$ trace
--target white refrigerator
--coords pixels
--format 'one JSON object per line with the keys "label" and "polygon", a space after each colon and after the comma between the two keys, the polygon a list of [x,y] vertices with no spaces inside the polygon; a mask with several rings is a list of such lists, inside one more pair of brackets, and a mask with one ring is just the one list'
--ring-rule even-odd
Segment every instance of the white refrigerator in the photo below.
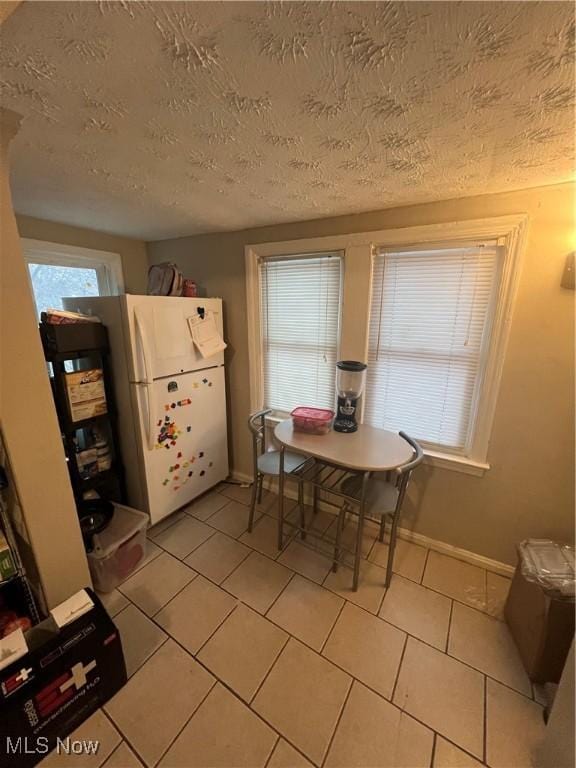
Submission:
{"label": "white refrigerator", "polygon": [[152,526],[227,477],[228,471],[224,353],[220,352],[209,358],[203,358],[194,346],[188,324],[189,317],[212,313],[219,332],[223,335],[222,300],[215,298],[162,297],[125,294],[111,297],[64,299],[66,309],[98,315],[108,330],[116,400],[121,454],[125,470],[129,505],[149,513]]}

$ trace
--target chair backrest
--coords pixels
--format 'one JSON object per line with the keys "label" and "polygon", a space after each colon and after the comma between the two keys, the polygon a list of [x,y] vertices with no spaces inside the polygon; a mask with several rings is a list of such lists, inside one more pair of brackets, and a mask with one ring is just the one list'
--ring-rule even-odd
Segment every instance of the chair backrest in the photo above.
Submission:
{"label": "chair backrest", "polygon": [[397,468],[397,471],[401,474],[411,473],[423,460],[424,456],[423,450],[419,443],[402,431],[398,434],[414,449],[414,456],[409,462]]}
{"label": "chair backrest", "polygon": [[253,449],[255,457],[259,453],[263,454],[266,450],[266,431],[265,416],[273,411],[270,409],[264,409],[251,414],[248,420],[248,426],[252,434],[253,440]]}
{"label": "chair backrest", "polygon": [[400,512],[412,472],[422,461],[424,457],[424,453],[422,447],[413,439],[400,430],[399,435],[410,444],[414,451],[414,455],[412,459],[403,465],[397,468],[396,471],[398,473],[397,486],[399,493],[395,513],[397,517]]}

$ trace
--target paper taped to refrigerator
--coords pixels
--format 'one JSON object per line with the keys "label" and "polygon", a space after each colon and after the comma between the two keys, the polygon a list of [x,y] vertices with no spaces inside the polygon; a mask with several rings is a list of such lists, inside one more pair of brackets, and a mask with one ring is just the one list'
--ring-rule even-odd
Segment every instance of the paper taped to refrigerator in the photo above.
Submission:
{"label": "paper taped to refrigerator", "polygon": [[207,311],[204,315],[204,319],[199,315],[193,316],[188,318],[188,324],[194,343],[201,355],[205,358],[211,357],[223,351],[227,346],[218,330],[214,313]]}

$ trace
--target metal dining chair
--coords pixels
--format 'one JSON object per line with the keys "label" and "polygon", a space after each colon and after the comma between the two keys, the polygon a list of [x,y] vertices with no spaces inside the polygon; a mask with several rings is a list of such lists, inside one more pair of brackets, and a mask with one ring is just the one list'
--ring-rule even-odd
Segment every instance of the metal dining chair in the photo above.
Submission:
{"label": "metal dining chair", "polygon": [[[273,411],[269,409],[264,409],[250,415],[248,425],[252,434],[253,452],[253,467],[254,477],[248,526],[248,531],[252,532],[256,504],[261,502],[264,475],[279,476],[280,470],[280,450],[267,450],[265,417]],[[284,474],[290,474],[306,461],[308,457],[292,452],[284,451]],[[302,484],[298,482],[298,502],[302,515],[303,511]]]}
{"label": "metal dining chair", "polygon": [[413,470],[422,462],[424,454],[420,445],[401,430],[400,435],[413,449],[413,457],[406,463],[388,472],[371,474],[366,482],[363,475],[351,476],[342,482],[341,491],[351,501],[345,501],[341,507],[338,516],[334,561],[335,571],[339,558],[340,540],[347,513],[358,515],[357,538],[354,569],[357,578],[364,518],[379,522],[379,542],[384,540],[386,522],[390,521],[390,539],[385,582],[386,588],[390,585],[399,521],[406,492]]}

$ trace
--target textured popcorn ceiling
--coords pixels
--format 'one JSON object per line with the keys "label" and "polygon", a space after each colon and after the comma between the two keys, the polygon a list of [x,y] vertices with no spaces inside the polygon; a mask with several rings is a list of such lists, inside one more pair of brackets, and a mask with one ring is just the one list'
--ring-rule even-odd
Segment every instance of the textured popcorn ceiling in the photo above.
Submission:
{"label": "textured popcorn ceiling", "polygon": [[3,104],[26,116],[13,148],[13,187],[17,212],[148,239],[241,228],[561,182],[573,177],[574,53],[573,5],[568,2],[394,2],[390,3],[24,2],[2,27],[0,86]]}

